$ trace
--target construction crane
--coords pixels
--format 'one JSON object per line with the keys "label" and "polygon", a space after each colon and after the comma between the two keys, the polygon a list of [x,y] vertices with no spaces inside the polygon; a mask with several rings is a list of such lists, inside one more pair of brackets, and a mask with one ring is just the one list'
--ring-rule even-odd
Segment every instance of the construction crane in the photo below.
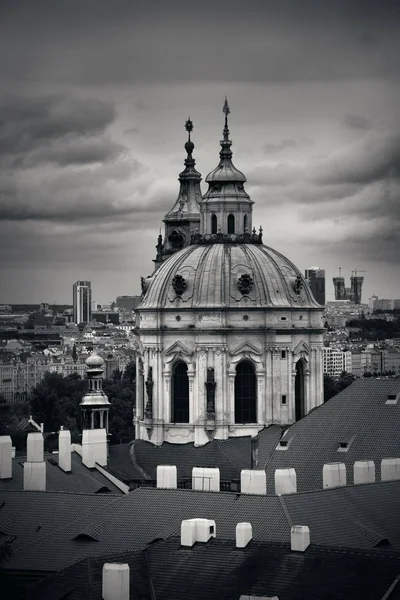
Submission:
{"label": "construction crane", "polygon": [[353,273],[355,278],[356,276],[357,278],[357,273],[364,273],[368,271],[364,270],[360,270],[354,269],[351,273],[353,277]]}

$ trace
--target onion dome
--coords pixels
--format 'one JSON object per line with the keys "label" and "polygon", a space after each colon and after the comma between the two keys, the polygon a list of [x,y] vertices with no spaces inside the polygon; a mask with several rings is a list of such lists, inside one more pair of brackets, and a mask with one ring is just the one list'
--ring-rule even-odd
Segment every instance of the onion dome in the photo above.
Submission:
{"label": "onion dome", "polygon": [[103,358],[99,355],[98,355],[96,351],[93,351],[90,356],[86,359],[85,363],[87,367],[91,369],[96,368],[102,368],[105,362]]}

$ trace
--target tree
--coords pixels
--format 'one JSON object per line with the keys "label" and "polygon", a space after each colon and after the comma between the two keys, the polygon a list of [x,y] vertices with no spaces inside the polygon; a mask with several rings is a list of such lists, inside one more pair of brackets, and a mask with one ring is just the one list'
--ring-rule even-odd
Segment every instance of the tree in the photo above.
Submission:
{"label": "tree", "polygon": [[326,402],[334,396],[342,391],[351,384],[355,380],[355,376],[344,371],[340,374],[340,377],[336,379],[324,373],[324,402]]}
{"label": "tree", "polygon": [[136,365],[134,361],[130,361],[126,366],[123,376],[123,382],[127,383],[132,384],[136,381]]}

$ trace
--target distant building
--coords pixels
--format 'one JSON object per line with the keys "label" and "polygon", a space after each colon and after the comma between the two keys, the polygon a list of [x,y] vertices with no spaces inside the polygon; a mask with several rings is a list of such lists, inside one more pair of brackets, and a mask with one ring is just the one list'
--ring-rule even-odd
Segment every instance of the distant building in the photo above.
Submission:
{"label": "distant building", "polygon": [[379,299],[378,296],[374,295],[369,300],[369,306],[372,312],[381,311],[391,311],[400,309],[400,299],[388,299],[383,298]]}
{"label": "distant building", "polygon": [[362,304],[362,289],[364,277],[360,276],[357,276],[357,271],[355,270],[350,278],[350,287],[345,287],[345,280],[340,273],[339,277],[334,277],[333,281],[335,293],[335,300],[349,300],[356,304]]}
{"label": "distant building", "polygon": [[111,311],[97,311],[92,313],[92,317],[94,321],[105,324],[110,323],[115,324],[119,324],[120,320],[119,313]]}
{"label": "distant building", "polygon": [[116,304],[118,308],[124,309],[129,311],[133,311],[139,304],[141,299],[141,296],[131,296],[123,295],[125,296],[120,296],[116,298]]}
{"label": "distant building", "polygon": [[314,296],[318,303],[325,306],[325,270],[321,269],[318,267],[311,267],[305,270],[305,276],[308,281]]}
{"label": "distant building", "polygon": [[333,377],[339,377],[343,371],[352,373],[352,355],[350,351],[342,351],[333,349],[329,347],[323,347],[324,363],[324,373]]}
{"label": "distant building", "polygon": [[76,324],[81,323],[86,323],[91,321],[92,313],[92,298],[91,281],[77,281],[73,286],[73,309],[74,321]]}

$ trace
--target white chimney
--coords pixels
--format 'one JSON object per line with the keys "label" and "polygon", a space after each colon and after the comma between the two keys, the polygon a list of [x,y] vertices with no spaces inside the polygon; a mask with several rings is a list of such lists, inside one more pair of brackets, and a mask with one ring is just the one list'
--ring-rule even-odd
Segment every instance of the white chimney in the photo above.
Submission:
{"label": "white chimney", "polygon": [[219,468],[210,468],[194,467],[192,470],[192,490],[211,491],[220,491],[220,472]]}
{"label": "white chimney", "polygon": [[130,596],[130,569],[128,564],[114,563],[105,563],[103,566],[102,581],[102,600],[129,600]]}
{"label": "white chimney", "polygon": [[43,434],[38,432],[39,433],[29,433],[27,437],[27,460],[24,464],[24,490],[29,491],[46,491],[46,464],[44,461],[44,449]]}
{"label": "white chimney", "polygon": [[262,495],[266,495],[267,491],[266,478],[266,472],[263,470],[241,470],[241,493],[247,494]]}
{"label": "white chimney", "polygon": [[252,539],[252,525],[247,522],[237,523],[236,530],[236,548],[245,548]]}
{"label": "white chimney", "polygon": [[177,467],[170,465],[157,465],[157,488],[170,489],[177,489]]}
{"label": "white chimney", "polygon": [[381,481],[385,481],[400,480],[400,458],[385,458],[387,459],[382,459],[381,464]]}
{"label": "white chimney", "polygon": [[71,435],[69,430],[65,430],[61,427],[59,434],[59,439],[58,462],[59,466],[63,471],[67,472],[71,472]]}
{"label": "white chimney", "polygon": [[294,468],[287,468],[283,469],[275,469],[275,494],[280,495],[296,493],[297,491],[297,477],[296,472]]}
{"label": "white chimney", "polygon": [[29,433],[27,437],[27,462],[42,462],[44,458],[44,445],[43,434],[39,432],[35,433]]}
{"label": "white chimney", "polygon": [[82,435],[82,463],[89,468],[94,468],[96,463],[103,467],[107,466],[107,439],[106,430],[104,429],[84,429]]}
{"label": "white chimney", "polygon": [[24,462],[24,491],[46,491],[46,465],[44,461],[40,462]]}
{"label": "white chimney", "polygon": [[354,464],[354,484],[371,483],[375,482],[375,466],[374,461],[356,461]]}
{"label": "white chimney", "polygon": [[0,479],[7,479],[12,478],[12,441],[10,435],[0,436]]}
{"label": "white chimney", "polygon": [[291,550],[294,551],[303,552],[307,549],[310,544],[310,531],[308,526],[294,525],[291,528]]}
{"label": "white chimney", "polygon": [[185,520],[181,522],[181,545],[183,546],[192,547],[195,542],[208,542],[211,537],[216,537],[216,525],[214,520],[197,518],[193,519]]}
{"label": "white chimney", "polygon": [[331,463],[329,464],[324,464],[323,469],[323,488],[331,488],[338,487],[346,485],[346,467],[344,463]]}

